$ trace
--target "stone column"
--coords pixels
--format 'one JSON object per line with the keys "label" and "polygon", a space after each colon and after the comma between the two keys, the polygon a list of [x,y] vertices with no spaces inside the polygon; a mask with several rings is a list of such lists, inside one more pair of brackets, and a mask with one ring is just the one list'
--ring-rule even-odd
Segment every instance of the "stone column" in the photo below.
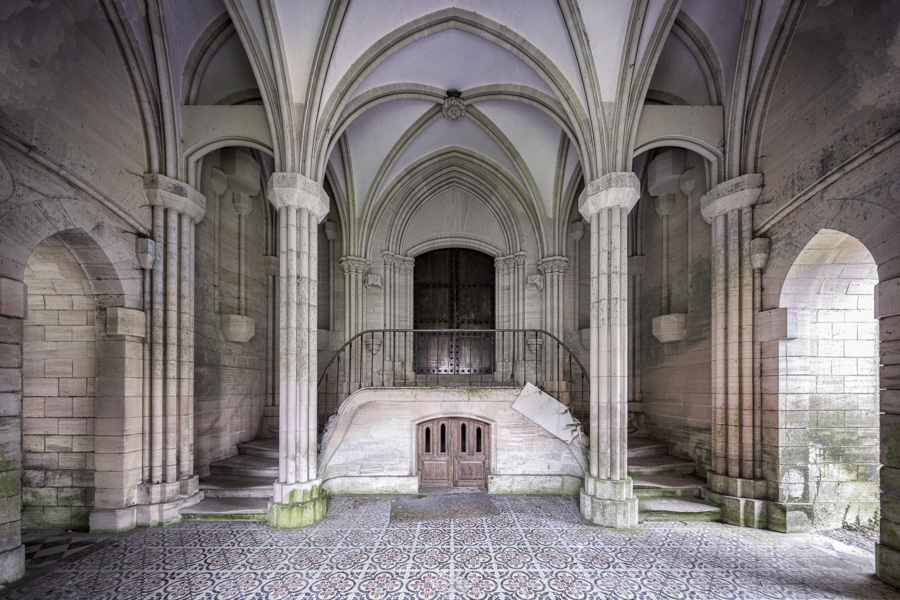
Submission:
{"label": "stone column", "polygon": [[900,588],[900,277],[878,283],[875,292],[875,316],[879,320],[880,384],[880,426],[881,460],[882,466],[880,470],[881,502],[880,543],[876,546],[876,573],[879,578]]}
{"label": "stone column", "polygon": [[344,289],[345,341],[349,340],[355,335],[361,331],[364,322],[365,308],[365,298],[364,277],[370,268],[370,263],[366,258],[347,256],[340,259],[339,263],[344,274]]}
{"label": "stone column", "polygon": [[274,173],[269,180],[269,200],[278,211],[279,241],[279,341],[279,407],[280,411],[279,452],[279,479],[275,484],[267,518],[271,525],[282,528],[300,527],[323,519],[326,509],[326,500],[318,470],[317,441],[317,304],[318,224],[328,212],[328,199],[320,184],[298,173]]}
{"label": "stone column", "polygon": [[150,424],[149,455],[143,459],[149,461],[149,479],[138,489],[137,524],[144,527],[181,519],[178,511],[185,503],[199,499],[198,477],[193,473],[194,278],[194,227],[204,218],[207,199],[200,193],[184,183],[159,174],[146,174],[144,178],[144,192],[153,211],[153,240],[157,251],[152,270],[150,309]]}
{"label": "stone column", "polygon": [[563,318],[564,298],[564,277],[569,265],[569,260],[561,255],[543,259],[537,263],[537,268],[543,276],[544,285],[543,294],[543,328],[558,338],[562,339],[564,328]]}
{"label": "stone column", "polygon": [[629,323],[631,344],[630,351],[629,401],[635,403],[630,412],[635,415],[640,414],[642,397],[641,390],[642,361],[641,348],[642,341],[641,322],[642,315],[641,305],[642,278],[644,267],[644,255],[635,255],[628,258],[628,268],[630,283]]}
{"label": "stone column", "polygon": [[[678,149],[673,149],[660,154],[648,165],[648,193],[656,198],[655,209],[661,220],[660,226],[661,234],[661,266],[660,303],[659,314],[652,319],[651,330],[654,336],[663,344],[683,340],[686,335],[686,313],[670,313],[669,254],[669,218],[680,193],[681,177],[685,170],[685,151]],[[690,264],[687,271],[690,273]]]}
{"label": "stone column", "polygon": [[[537,263],[537,267],[543,278],[544,285],[542,290],[543,310],[543,329],[562,341],[565,324],[563,320],[565,300],[564,280],[569,264],[569,259],[561,256],[554,256],[543,259]],[[546,339],[542,348],[543,356],[543,376],[544,384],[547,390],[556,391],[560,402],[566,405],[570,405],[570,400],[563,370],[563,363],[561,349],[557,343],[550,339]]]}
{"label": "stone column", "polygon": [[[253,209],[253,197],[260,192],[260,165],[247,150],[239,148],[227,148],[222,150],[221,170],[226,177],[226,186],[231,195],[232,203],[238,218],[238,237],[236,241],[238,249],[238,294],[235,303],[229,312],[220,315],[220,327],[223,337],[230,342],[246,343],[255,336],[255,320],[247,315],[247,220]],[[234,243],[234,240],[227,240],[227,243]]]}
{"label": "stone column", "polygon": [[754,461],[761,456],[755,446],[760,442],[754,430],[754,266],[751,259],[752,209],[762,192],[762,175],[753,174],[726,181],[711,189],[701,200],[701,214],[712,227],[712,384],[713,400],[712,463],[708,478],[710,491],[706,497],[723,508],[725,521],[752,527],[766,527],[766,483],[755,476],[760,472]]}
{"label": "stone column", "polygon": [[581,495],[581,513],[586,519],[598,525],[612,527],[632,527],[638,523],[638,499],[633,495],[632,481],[627,472],[627,308],[628,304],[627,241],[627,215],[640,198],[640,183],[632,172],[608,173],[588,183],[579,200],[580,213],[590,221],[591,242],[590,381],[589,469]]}

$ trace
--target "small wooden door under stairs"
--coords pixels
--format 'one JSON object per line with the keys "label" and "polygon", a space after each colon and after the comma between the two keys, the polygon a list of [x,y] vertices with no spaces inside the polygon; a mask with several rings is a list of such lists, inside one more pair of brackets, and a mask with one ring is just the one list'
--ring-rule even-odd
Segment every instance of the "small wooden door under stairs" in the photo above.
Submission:
{"label": "small wooden door under stairs", "polygon": [[464,418],[439,418],[418,425],[418,465],[422,476],[421,487],[470,487],[484,489],[489,452],[489,425],[479,420]]}

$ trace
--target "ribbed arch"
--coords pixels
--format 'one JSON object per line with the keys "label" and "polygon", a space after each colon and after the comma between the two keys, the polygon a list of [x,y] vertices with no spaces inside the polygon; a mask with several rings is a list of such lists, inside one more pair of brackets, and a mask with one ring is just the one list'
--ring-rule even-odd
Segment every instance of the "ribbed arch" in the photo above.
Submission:
{"label": "ribbed arch", "polygon": [[382,221],[389,219],[385,249],[400,252],[404,231],[418,207],[434,195],[452,186],[461,188],[480,200],[493,212],[504,231],[504,243],[510,253],[524,250],[524,232],[521,225],[529,223],[540,253],[544,249],[543,225],[519,183],[496,164],[463,148],[453,147],[426,156],[406,168],[387,188],[363,219],[366,229],[362,236],[361,247],[369,254]]}
{"label": "ribbed arch", "polygon": [[580,140],[587,137],[580,127],[588,121],[585,110],[578,100],[574,88],[559,69],[539,50],[526,40],[506,27],[469,11],[454,8],[435,12],[410,22],[383,37],[358,59],[341,79],[321,112],[322,116],[317,125],[312,154],[315,158],[315,174],[322,172],[329,156],[328,149],[332,144],[333,133],[353,93],[371,72],[396,52],[422,38],[449,29],[456,29],[479,37],[495,44],[520,59],[540,77],[556,95],[572,128],[579,132]]}

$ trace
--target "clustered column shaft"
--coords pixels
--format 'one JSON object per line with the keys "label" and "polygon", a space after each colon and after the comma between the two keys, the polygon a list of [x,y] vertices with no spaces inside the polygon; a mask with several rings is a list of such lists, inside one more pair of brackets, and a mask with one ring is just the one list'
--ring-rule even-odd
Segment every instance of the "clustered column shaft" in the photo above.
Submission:
{"label": "clustered column shaft", "polygon": [[145,192],[153,209],[153,233],[156,250],[151,279],[150,324],[150,430],[145,432],[145,447],[149,448],[149,478],[149,483],[173,483],[193,476],[193,402],[194,340],[194,241],[195,227],[205,213],[205,197],[185,184],[157,174],[145,175]]}
{"label": "clustered column shaft", "polygon": [[754,280],[765,261],[754,248],[752,224],[753,209],[762,191],[762,175],[747,175],[721,183],[701,198],[701,213],[712,228],[712,390],[713,400],[712,467],[708,482],[712,491],[711,499],[726,507],[726,520],[756,527],[765,525],[765,485],[759,478],[761,471],[761,410],[759,394],[755,392],[754,339]]}
{"label": "clustered column shaft", "polygon": [[316,364],[317,352],[318,224],[327,214],[328,200],[319,184],[299,174],[289,173],[273,173],[269,185],[269,200],[278,211],[280,284],[279,331],[279,394],[280,424],[279,447],[279,479],[275,486],[269,517],[270,524],[281,527],[294,527],[320,520],[325,515],[325,502],[318,473]]}
{"label": "clustered column shaft", "polygon": [[344,274],[344,298],[345,320],[345,339],[348,340],[361,330],[364,321],[365,307],[365,297],[364,278],[371,266],[370,262],[364,258],[351,256],[347,256],[340,259],[339,263]]}
{"label": "clustered column shaft", "polygon": [[589,471],[581,497],[581,510],[585,518],[597,524],[616,527],[634,526],[637,522],[637,500],[633,495],[631,480],[627,474],[627,297],[628,293],[627,252],[627,216],[640,197],[638,180],[633,173],[610,173],[588,184],[580,199],[580,212],[591,224],[591,326],[590,380]]}

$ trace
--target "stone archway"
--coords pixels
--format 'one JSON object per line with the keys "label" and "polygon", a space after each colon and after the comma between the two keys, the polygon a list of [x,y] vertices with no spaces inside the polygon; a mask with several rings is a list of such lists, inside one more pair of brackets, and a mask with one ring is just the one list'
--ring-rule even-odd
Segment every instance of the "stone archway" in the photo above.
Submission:
{"label": "stone archway", "polygon": [[85,272],[66,244],[64,233],[45,238],[33,251],[26,266],[24,281],[28,288],[28,315],[23,325],[23,419],[22,528],[83,530],[88,528],[89,515],[94,503],[94,430],[96,313],[97,305]]}
{"label": "stone archway", "polygon": [[776,510],[770,512],[770,528],[789,532],[874,521],[879,505],[878,327],[874,315],[874,292],[879,279],[873,256],[858,239],[838,231],[823,228],[807,243],[790,268],[781,291],[780,308],[768,314],[785,324],[784,330],[761,343],[764,360],[777,361],[777,374],[764,394],[764,405],[770,410],[777,405],[777,424],[770,422],[769,444],[778,450],[770,455],[769,479],[777,482],[774,504]]}

